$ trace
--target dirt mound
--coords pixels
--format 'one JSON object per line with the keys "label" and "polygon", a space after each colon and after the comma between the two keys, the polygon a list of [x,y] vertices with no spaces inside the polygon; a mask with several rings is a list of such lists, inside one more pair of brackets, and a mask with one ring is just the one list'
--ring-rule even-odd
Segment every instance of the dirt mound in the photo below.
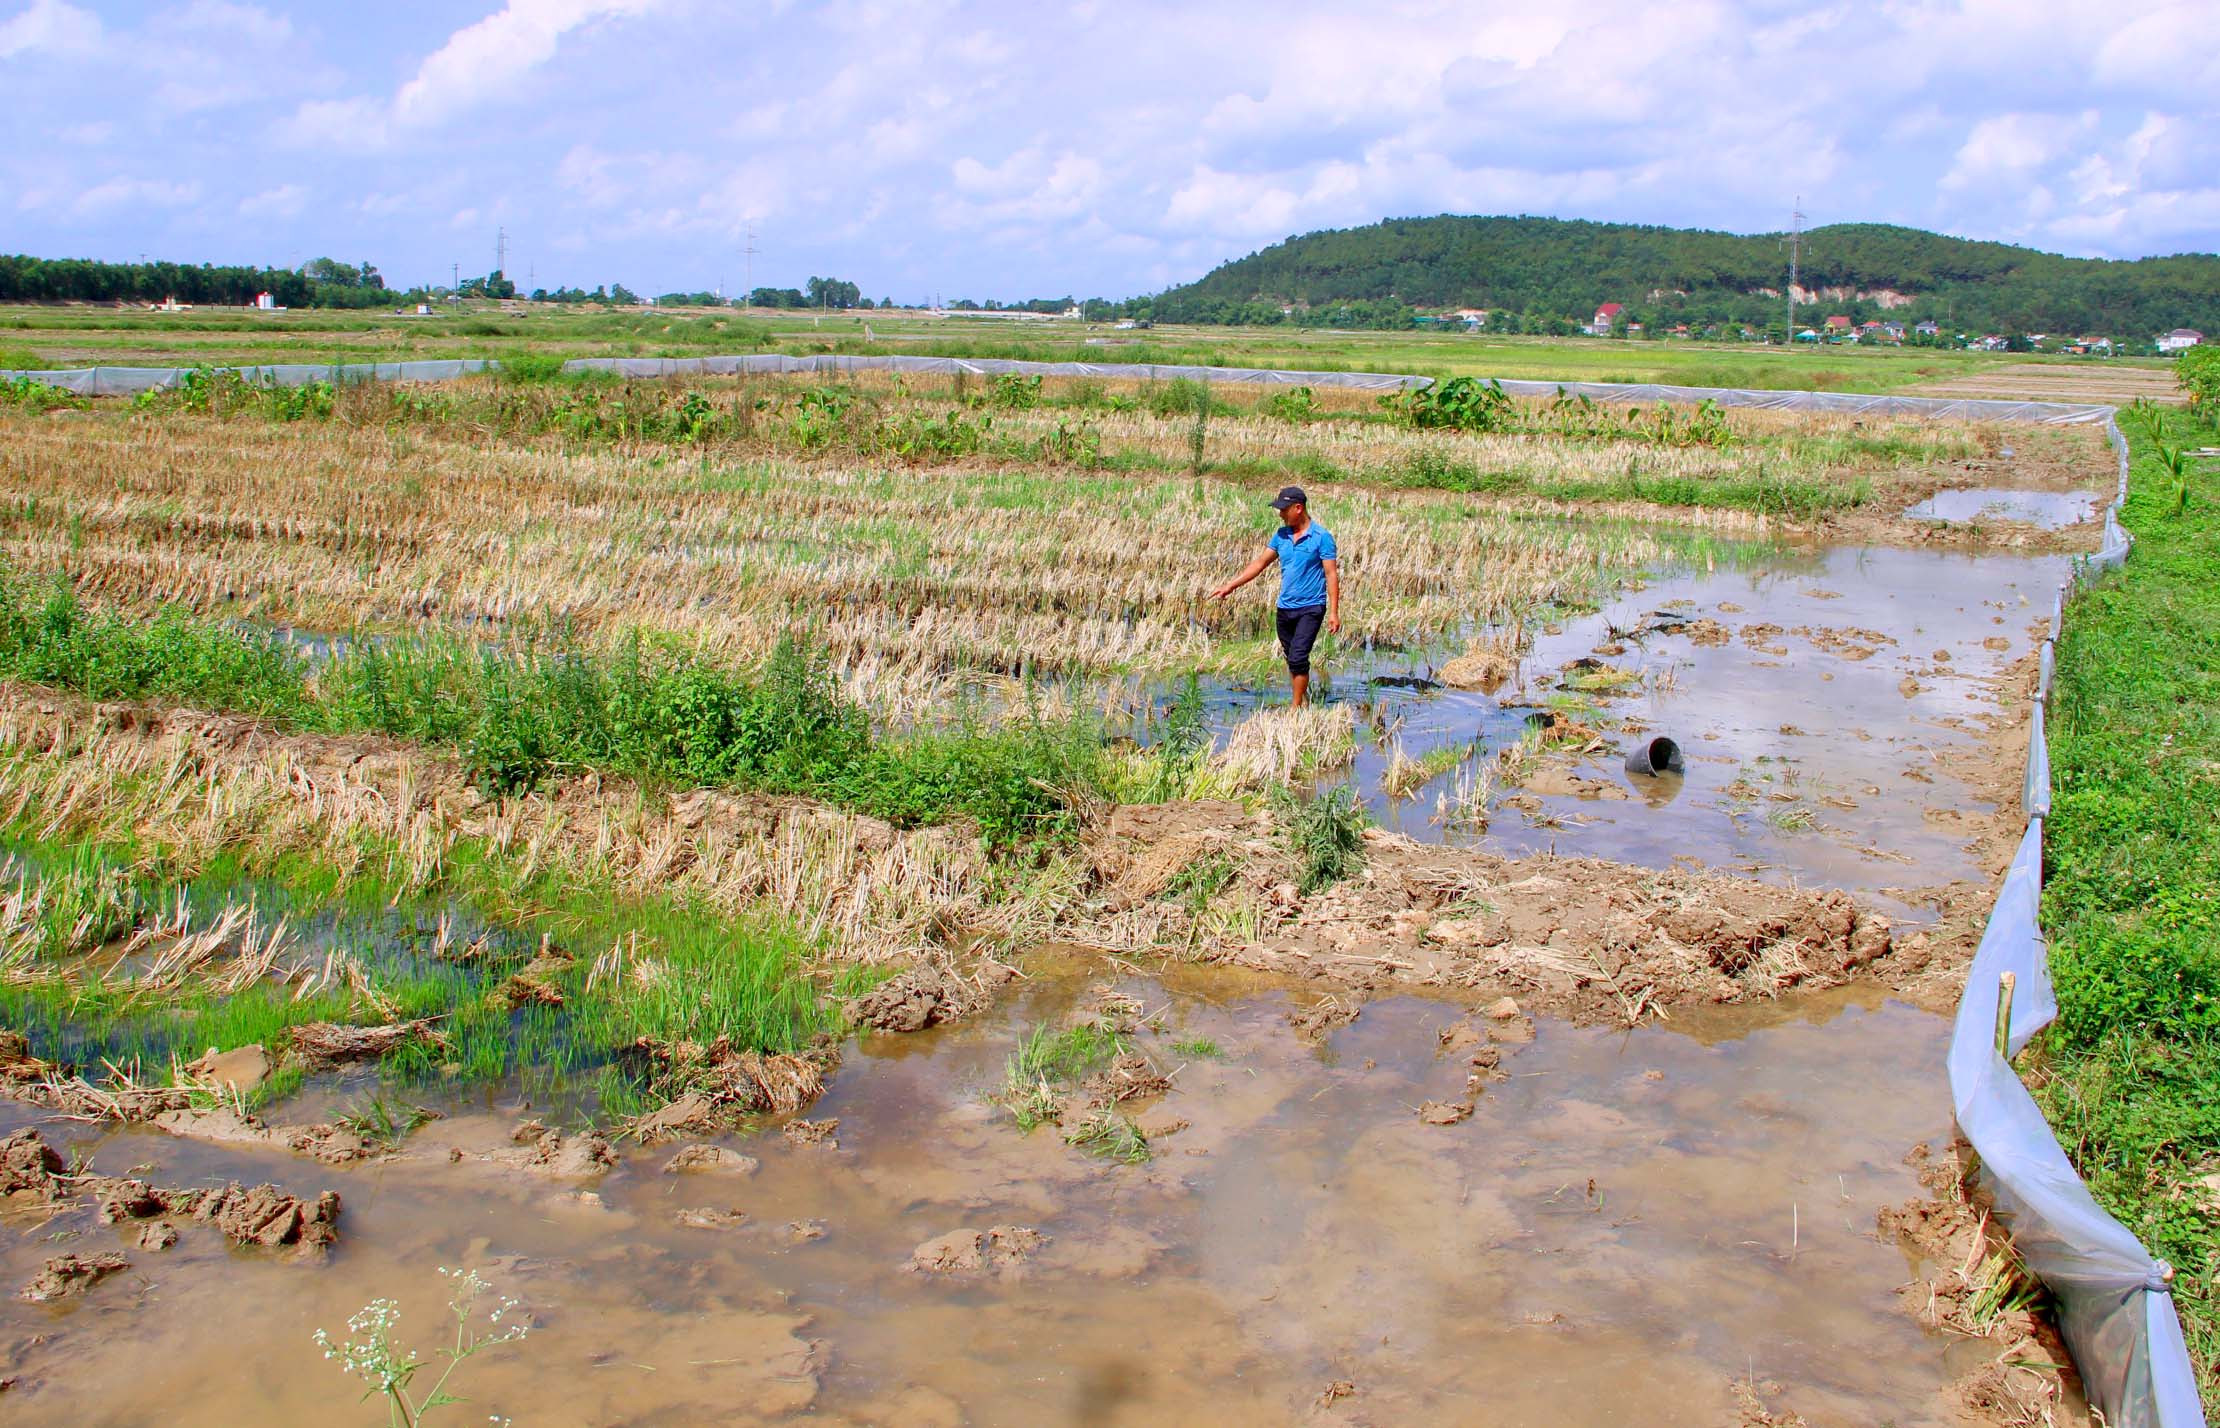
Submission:
{"label": "dirt mound", "polygon": [[[324,1191],[312,1203],[267,1184],[245,1189],[235,1183],[210,1192],[185,1192],[192,1198],[189,1212],[194,1219],[213,1225],[236,1243],[321,1249],[336,1240],[341,1203],[337,1192]],[[170,1192],[164,1206],[174,1212],[185,1208],[176,1192]]]}
{"label": "dirt mound", "polygon": [[1025,1260],[1048,1241],[1039,1231],[1028,1227],[998,1226],[986,1230],[958,1229],[926,1241],[915,1248],[907,1267],[914,1273],[943,1275],[974,1274],[990,1271],[1006,1274],[1017,1269]]}
{"label": "dirt mound", "polygon": [[608,1139],[591,1132],[569,1135],[531,1119],[518,1125],[510,1134],[517,1151],[495,1154],[486,1158],[496,1163],[567,1179],[583,1178],[599,1174],[617,1165],[617,1157]]}
{"label": "dirt mound", "polygon": [[855,1026],[890,1032],[908,1033],[951,1022],[979,1012],[992,1003],[994,988],[1015,977],[1014,969],[988,958],[968,976],[958,971],[950,957],[930,954],[923,961],[847,1003],[847,1017]]}
{"label": "dirt mound", "polygon": [[49,1259],[35,1278],[19,1292],[18,1298],[34,1302],[50,1302],[83,1295],[95,1284],[109,1275],[130,1268],[130,1261],[120,1253],[109,1252],[88,1257],[66,1254]]}
{"label": "dirt mound", "polygon": [[1090,1107],[1101,1108],[1162,1095],[1170,1089],[1171,1083],[1145,1055],[1128,1051],[1115,1057],[1111,1064],[1087,1077],[1081,1086]]}
{"label": "dirt mound", "polygon": [[666,1105],[631,1122],[625,1133],[645,1144],[682,1135],[706,1135],[735,1124],[740,1117],[753,1113],[792,1114],[821,1095],[828,1076],[837,1063],[837,1052],[825,1044],[804,1055],[736,1050],[725,1036],[708,1045],[640,1038],[627,1055],[644,1069],[651,1093],[670,1097]]}
{"label": "dirt mound", "polygon": [[1491,692],[1517,674],[1518,659],[1499,650],[1476,647],[1444,663],[1438,671],[1440,681],[1451,688]]}
{"label": "dirt mound", "polygon": [[661,1168],[663,1174],[682,1174],[714,1172],[743,1176],[753,1174],[760,1166],[755,1158],[719,1146],[695,1144],[683,1147],[670,1157]]}
{"label": "dirt mound", "polygon": [[38,1131],[26,1127],[0,1140],[0,1196],[22,1194],[44,1201],[58,1200],[64,1192],[56,1179],[66,1168],[63,1158],[44,1142]]}
{"label": "dirt mound", "polygon": [[166,1111],[152,1118],[154,1126],[172,1135],[229,1146],[256,1146],[282,1148],[332,1166],[370,1158],[375,1151],[356,1133],[332,1122],[271,1127],[255,1116],[227,1107]]}
{"label": "dirt mound", "polygon": [[[1400,983],[1515,994],[1534,1009],[1573,1016],[1632,1020],[1679,1003],[1740,1001],[1798,987],[1829,987],[1886,962],[1894,945],[1890,923],[1841,892],[1807,892],[1685,869],[1654,870],[1592,860],[1539,856],[1521,859],[1427,844],[1376,829],[1365,832],[1362,873],[1304,899],[1278,893],[1296,872],[1291,854],[1276,839],[1231,837],[1223,845],[1232,865],[1222,897],[1246,897],[1254,908],[1252,941],[1212,940],[1193,927],[1188,910],[1167,897],[1125,914],[1110,930],[1132,929],[1136,944],[1191,941],[1198,956],[1262,969],[1327,979],[1359,993]],[[1227,805],[1199,804],[1157,806],[1144,818],[1114,820],[1092,851],[1099,864],[1118,865],[1120,828],[1162,839],[1227,813]],[[1363,998],[1339,989],[1294,1012],[1299,1031],[1318,1037],[1346,1022]],[[1115,946],[1093,923],[1074,939]]]}

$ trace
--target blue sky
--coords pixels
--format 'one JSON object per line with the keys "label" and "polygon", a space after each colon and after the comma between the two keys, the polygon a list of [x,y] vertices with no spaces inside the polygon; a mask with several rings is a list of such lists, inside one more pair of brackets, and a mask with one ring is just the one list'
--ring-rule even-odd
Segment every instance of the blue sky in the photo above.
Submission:
{"label": "blue sky", "polygon": [[376,262],[397,285],[490,269],[497,226],[510,234],[512,276],[550,286],[622,281],[642,291],[740,286],[751,224],[758,284],[797,285],[814,273],[853,279],[872,297],[1126,295],[1164,287],[1292,233],[1413,214],[1515,212],[1763,231],[1781,228],[1798,193],[1812,222],[1886,220],[2088,255],[2129,256],[2220,247],[2220,0],[1868,0],[1828,5],[1742,0],[1401,3],[710,3],[706,0],[392,0],[364,8],[204,1],[0,0],[0,252],[297,264],[319,255]]}

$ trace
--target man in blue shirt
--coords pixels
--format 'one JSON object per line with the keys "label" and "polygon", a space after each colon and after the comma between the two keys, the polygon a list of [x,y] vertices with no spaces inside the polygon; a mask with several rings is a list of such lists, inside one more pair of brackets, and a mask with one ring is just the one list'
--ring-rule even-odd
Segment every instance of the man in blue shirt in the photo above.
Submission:
{"label": "man in blue shirt", "polygon": [[1281,566],[1281,585],[1277,606],[1277,634],[1290,675],[1293,705],[1300,707],[1307,703],[1311,649],[1321,627],[1338,634],[1341,628],[1337,545],[1332,534],[1309,518],[1304,490],[1293,485],[1282,489],[1272,504],[1284,521],[1265,550],[1256,555],[1235,578],[1212,592],[1221,601],[1258,576],[1276,560]]}

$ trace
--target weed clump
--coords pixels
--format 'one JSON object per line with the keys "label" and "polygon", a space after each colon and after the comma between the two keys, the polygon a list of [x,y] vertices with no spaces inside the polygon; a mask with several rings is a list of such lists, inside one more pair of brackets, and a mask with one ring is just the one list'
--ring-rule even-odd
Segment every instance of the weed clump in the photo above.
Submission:
{"label": "weed clump", "polygon": [[1308,896],[1354,874],[1362,865],[1362,834],[1367,819],[1351,788],[1340,784],[1307,800],[1282,787],[1273,798],[1282,834],[1299,867],[1298,891]]}

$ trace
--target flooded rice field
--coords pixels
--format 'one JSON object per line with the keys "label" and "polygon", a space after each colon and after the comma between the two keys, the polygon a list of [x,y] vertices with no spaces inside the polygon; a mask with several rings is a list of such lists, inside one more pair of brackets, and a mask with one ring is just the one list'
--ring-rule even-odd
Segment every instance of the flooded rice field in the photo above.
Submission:
{"label": "flooded rice field", "polygon": [[[1390,735],[1361,742],[1349,776],[1378,824],[1422,840],[1468,842],[1511,855],[1553,850],[1658,868],[1684,860],[1767,880],[1870,894],[1986,876],[1966,847],[1975,818],[1995,808],[1992,784],[2017,790],[2018,752],[1986,747],[1991,724],[2018,707],[2005,675],[2038,650],[2068,558],[1883,547],[1793,549],[1731,570],[1669,572],[1592,613],[1537,632],[1516,679],[1489,693],[1440,686],[1435,664],[1403,665],[1385,681],[1343,675],[1329,697],[1358,705],[1367,724]],[[1392,740],[1412,759],[1442,748],[1469,748],[1465,766],[1482,765],[1524,737],[1535,715],[1566,709],[1605,736],[1594,752],[1535,772],[1500,802],[1484,831],[1443,823],[1440,794],[1458,779],[1456,765],[1406,799],[1383,791]],[[1624,753],[1662,734],[1681,746],[1685,771],[1658,778],[1626,771]]]}
{"label": "flooded rice field", "polygon": [[[170,1114],[168,1129],[64,1117],[3,1100],[0,1286],[33,1286],[56,1256],[75,1256],[98,1290],[0,1303],[0,1407],[11,1424],[274,1424],[379,1417],[314,1339],[382,1299],[398,1307],[400,1339],[428,1353],[448,1334],[446,1269],[481,1273],[531,1333],[463,1364],[440,1419],[530,1423],[1119,1424],[1946,1424],[2020,1421],[1962,1384],[1999,1346],[1922,1327],[1933,1252],[1894,1234],[1883,1212],[1928,1193],[1906,1152],[1949,1137],[1944,1018],[1865,983],[1727,1005],[1636,1003],[1626,1026],[1586,1025],[1400,984],[1343,1000],[1321,983],[1082,948],[1033,947],[985,1009],[947,1026],[849,1038],[822,1097],[733,1136],[607,1144],[573,1129],[588,1104],[538,1084],[466,1093],[430,1082],[387,1106],[393,1148],[327,1165],[286,1128],[360,1106],[379,1084],[366,1073],[314,1075],[248,1135],[224,1108]],[[1843,889],[1899,918],[1924,916],[1918,890],[1994,877],[1983,838],[2008,825],[2020,767],[2011,736],[2066,555],[1888,545],[1785,548],[1728,568],[1672,569],[1538,630],[1493,689],[1446,688],[1436,663],[1382,654],[1345,664],[1330,693],[1364,728],[1348,779],[1386,830],[1511,856],[1556,853],[1662,870],[1693,864],[1794,889]],[[1132,1134],[1091,1155],[1070,1121],[1028,1129],[1012,1059],[1107,1007],[1120,1008],[1110,1101]],[[99,1177],[131,1177],[178,1193],[258,1181],[344,1204],[331,1247],[238,1241],[182,1213],[160,1223]],[[302,919],[301,940],[363,940],[365,966],[499,931],[395,914],[367,929]],[[1462,773],[1509,767],[1482,826],[1449,827],[1438,795]],[[1467,750],[1401,799],[1382,787],[1391,759]],[[1663,734],[1681,748],[1679,773],[1629,773],[1623,755]],[[1506,764],[1541,721],[1594,737]],[[58,1155],[35,1193],[23,1174],[27,1127]],[[1220,729],[1269,691],[1213,689]],[[2063,506],[2005,518],[2082,520]]]}
{"label": "flooded rice field", "polygon": [[[1220,970],[1114,977],[1147,1011],[1136,1041],[1173,1076],[1140,1115],[1155,1155],[1140,1166],[1092,1160],[1045,1128],[1023,1135],[989,1098],[1028,1026],[1061,1018],[1105,983],[1092,960],[1040,955],[994,1015],[956,1028],[859,1041],[811,1121],[838,1129],[812,1145],[770,1130],[728,1143],[740,1166],[666,1174],[673,1148],[633,1149],[607,1172],[576,1180],[485,1167],[475,1149],[506,1140],[525,1107],[452,1105],[393,1161],[334,1171],[279,1153],[222,1152],[150,1131],[50,1131],[96,1170],[173,1183],[269,1178],[302,1193],[337,1188],[346,1230],[325,1263],[283,1263],[190,1228],[175,1249],[152,1254],[87,1210],[11,1217],[0,1273],[25,1282],[55,1249],[126,1252],[132,1265],[98,1294],[53,1307],[10,1301],[0,1315],[10,1422],[277,1424],[341,1414],[354,1393],[310,1339],[381,1295],[397,1299],[417,1343],[438,1335],[444,1267],[473,1266],[524,1307],[532,1335],[464,1366],[468,1411],[522,1422],[1143,1423],[1423,1422],[1713,1424],[1736,1421],[1738,1384],[1820,1423],[1947,1423],[1952,1345],[1921,1330],[1897,1303],[1915,1265],[1874,1230],[1878,1210],[1917,1192],[1904,1149],[1947,1132],[1940,1019],[1854,991],[1622,1032],[1487,1018],[1442,1001],[1387,997],[1320,1042],[1297,1036],[1287,1015],[1304,993]],[[1429,1125],[1417,1108],[1463,1089],[1475,1044],[1500,1048],[1499,1066],[1468,1120]],[[997,1231],[979,1268],[919,1268],[919,1248],[959,1230]]]}

